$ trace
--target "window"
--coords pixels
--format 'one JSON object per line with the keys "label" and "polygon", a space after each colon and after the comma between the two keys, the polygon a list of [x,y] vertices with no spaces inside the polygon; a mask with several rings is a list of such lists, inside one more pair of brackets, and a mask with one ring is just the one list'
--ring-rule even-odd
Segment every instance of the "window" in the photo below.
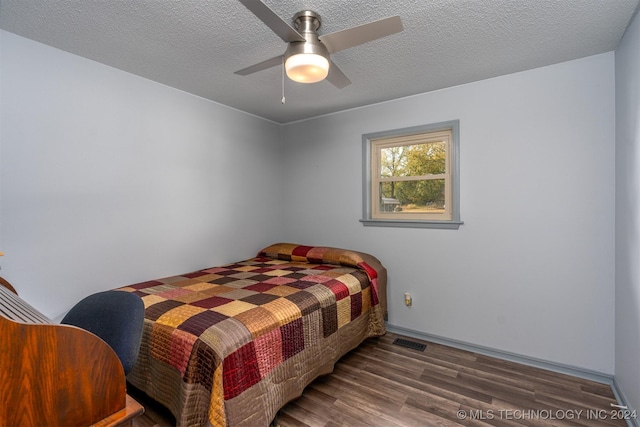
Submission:
{"label": "window", "polygon": [[441,123],[363,135],[364,204],[362,221],[364,225],[383,226],[437,228],[457,229],[461,225],[459,210],[459,173],[458,169],[459,121]]}

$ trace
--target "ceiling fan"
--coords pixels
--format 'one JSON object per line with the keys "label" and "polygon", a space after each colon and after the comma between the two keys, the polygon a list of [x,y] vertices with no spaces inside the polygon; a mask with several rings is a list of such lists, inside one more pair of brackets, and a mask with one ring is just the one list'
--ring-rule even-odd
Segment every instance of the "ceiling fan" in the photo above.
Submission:
{"label": "ceiling fan", "polygon": [[321,24],[320,15],[308,9],[297,13],[293,16],[293,27],[276,15],[269,7],[259,0],[238,0],[252,12],[283,40],[289,44],[284,54],[266,60],[235,72],[243,76],[284,64],[287,76],[294,81],[305,83],[314,83],[326,79],[338,88],[342,88],[352,83],[330,58],[330,54],[399,32],[403,31],[403,25],[399,16],[390,17],[347,29],[324,35],[318,35],[317,31]]}

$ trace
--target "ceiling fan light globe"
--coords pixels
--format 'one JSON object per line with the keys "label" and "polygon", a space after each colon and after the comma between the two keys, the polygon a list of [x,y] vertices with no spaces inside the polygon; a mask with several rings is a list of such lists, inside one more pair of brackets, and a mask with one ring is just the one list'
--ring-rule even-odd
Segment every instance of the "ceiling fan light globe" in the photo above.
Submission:
{"label": "ceiling fan light globe", "polygon": [[329,61],[324,56],[312,53],[300,53],[288,57],[285,63],[285,68],[287,76],[294,81],[304,83],[313,83],[321,81],[327,77],[329,69]]}

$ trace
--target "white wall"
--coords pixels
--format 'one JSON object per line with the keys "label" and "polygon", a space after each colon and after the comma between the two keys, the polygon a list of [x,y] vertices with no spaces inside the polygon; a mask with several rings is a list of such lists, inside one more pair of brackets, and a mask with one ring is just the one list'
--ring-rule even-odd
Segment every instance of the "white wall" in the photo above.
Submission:
{"label": "white wall", "polygon": [[[55,319],[83,296],[99,290],[242,258],[275,240],[342,246],[371,252],[383,261],[390,273],[390,324],[405,328],[605,373],[614,372],[614,54],[610,53],[291,124],[283,127],[2,31],[0,77],[0,242],[2,275],[15,284],[24,299]],[[362,227],[361,222],[362,134],[459,118],[461,129],[461,215],[465,223],[458,231]],[[412,292],[415,306],[406,309],[402,301],[403,292]]]}
{"label": "white wall", "polygon": [[616,79],[616,254],[616,317],[615,372],[617,382],[625,395],[629,404],[640,410],[640,18],[636,16],[615,53]]}
{"label": "white wall", "polygon": [[3,276],[16,287],[23,298],[52,318],[58,318],[80,299],[93,292],[246,258],[282,236],[282,215],[281,126],[38,43],[2,31],[1,100],[0,226]]}
{"label": "white wall", "polygon": [[[370,252],[380,258],[389,270],[389,323],[395,326],[607,374],[614,372],[614,54],[610,53],[330,115],[284,126],[283,135],[286,146],[285,209],[285,241],[348,247]],[[362,214],[362,134],[455,119],[460,119],[461,181],[461,217],[465,223],[458,231],[364,227],[359,221]],[[413,307],[403,305],[403,292],[413,293]]]}

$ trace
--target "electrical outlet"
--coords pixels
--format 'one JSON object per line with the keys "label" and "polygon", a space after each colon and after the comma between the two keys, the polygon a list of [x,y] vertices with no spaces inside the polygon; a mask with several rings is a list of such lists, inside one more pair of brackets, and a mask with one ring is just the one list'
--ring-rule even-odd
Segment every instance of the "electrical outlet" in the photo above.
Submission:
{"label": "electrical outlet", "polygon": [[410,293],[405,293],[404,298],[405,296],[405,305],[409,307],[412,305],[412,298]]}

